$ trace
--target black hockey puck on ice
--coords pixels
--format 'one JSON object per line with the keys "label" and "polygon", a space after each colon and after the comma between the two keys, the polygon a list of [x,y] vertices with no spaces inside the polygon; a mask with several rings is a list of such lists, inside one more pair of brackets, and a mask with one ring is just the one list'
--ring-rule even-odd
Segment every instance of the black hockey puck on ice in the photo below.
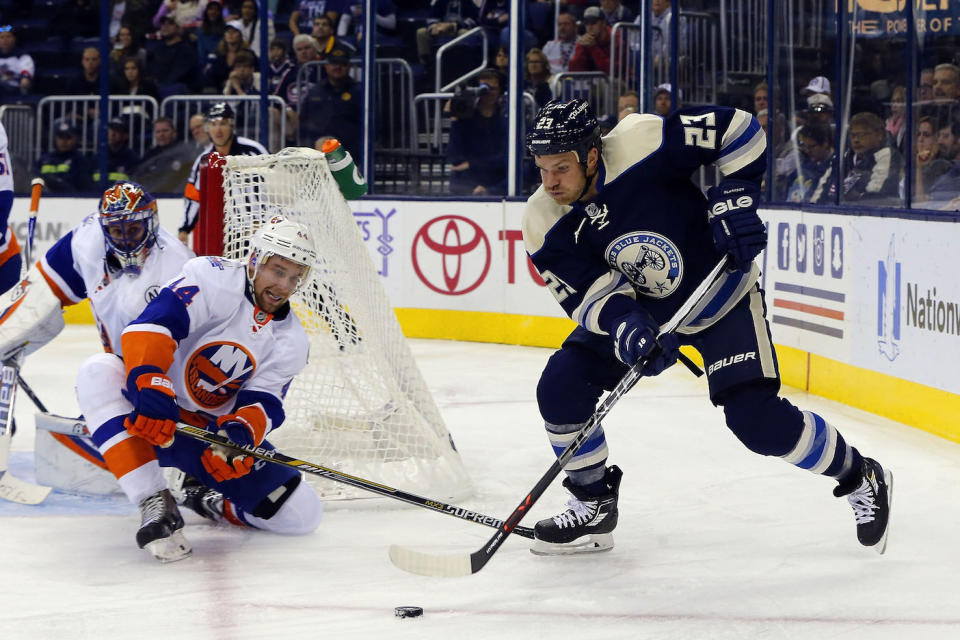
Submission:
{"label": "black hockey puck on ice", "polygon": [[424,610],[420,607],[414,606],[399,606],[395,608],[395,616],[399,618],[412,618],[422,616]]}

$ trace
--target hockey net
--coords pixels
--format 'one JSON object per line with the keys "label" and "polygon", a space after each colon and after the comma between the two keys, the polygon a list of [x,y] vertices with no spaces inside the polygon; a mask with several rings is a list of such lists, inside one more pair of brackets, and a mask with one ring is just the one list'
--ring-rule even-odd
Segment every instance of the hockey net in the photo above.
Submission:
{"label": "hockey net", "polygon": [[[294,381],[285,400],[286,422],[268,439],[284,453],[413,493],[450,500],[468,495],[471,484],[431,395],[417,367],[351,211],[330,172],[323,153],[309,148],[289,148],[270,156],[227,156],[223,172],[223,256],[244,259],[252,232],[277,213],[305,224],[311,231],[321,259],[291,302],[310,339],[309,363]],[[326,499],[374,497],[364,491],[308,475],[308,479]]]}

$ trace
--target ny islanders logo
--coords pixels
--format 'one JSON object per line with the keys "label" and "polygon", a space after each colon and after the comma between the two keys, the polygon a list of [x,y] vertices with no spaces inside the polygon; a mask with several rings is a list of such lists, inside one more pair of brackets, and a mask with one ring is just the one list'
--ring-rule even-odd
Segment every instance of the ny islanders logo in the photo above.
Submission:
{"label": "ny islanders logo", "polygon": [[235,343],[223,341],[207,344],[195,351],[186,364],[186,386],[193,400],[202,407],[212,409],[217,408],[232,400],[244,383],[252,374],[255,368],[255,363],[250,353],[243,347]]}
{"label": "ny islanders logo", "polygon": [[655,298],[664,298],[670,295],[678,286],[683,274],[683,264],[682,259],[673,242],[658,234],[640,231],[622,235],[612,242],[605,252],[607,262],[614,268],[622,272],[631,282],[639,293]]}

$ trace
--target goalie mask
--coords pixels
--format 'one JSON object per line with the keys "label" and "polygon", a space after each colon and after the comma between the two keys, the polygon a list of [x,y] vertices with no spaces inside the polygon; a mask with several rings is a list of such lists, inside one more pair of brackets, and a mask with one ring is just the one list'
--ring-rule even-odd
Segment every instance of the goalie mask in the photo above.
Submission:
{"label": "goalie mask", "polygon": [[112,254],[119,262],[122,272],[139,275],[151,249],[156,243],[159,224],[156,200],[141,185],[131,182],[118,182],[105,191],[101,200],[98,217],[108,254]]}
{"label": "goalie mask", "polygon": [[310,234],[304,225],[278,215],[273,217],[256,231],[250,242],[247,275],[251,287],[255,288],[254,282],[262,266],[273,256],[281,257],[306,267],[300,277],[299,282],[293,292],[299,290],[302,285],[309,280],[310,272],[317,260],[317,251]]}

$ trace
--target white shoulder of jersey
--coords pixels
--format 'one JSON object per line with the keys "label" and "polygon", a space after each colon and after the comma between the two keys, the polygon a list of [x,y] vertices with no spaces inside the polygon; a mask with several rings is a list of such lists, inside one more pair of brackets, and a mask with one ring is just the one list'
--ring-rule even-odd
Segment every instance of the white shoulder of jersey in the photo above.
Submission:
{"label": "white shoulder of jersey", "polygon": [[247,145],[255,148],[265,155],[269,154],[268,150],[259,142],[253,139],[241,136],[237,136],[237,140],[239,143]]}
{"label": "white shoulder of jersey", "polygon": [[8,140],[6,132],[2,122],[0,122],[0,153],[5,153],[8,145]]}
{"label": "white shoulder of jersey", "polygon": [[522,230],[526,251],[532,255],[542,248],[546,235],[555,224],[573,208],[568,205],[559,205],[547,194],[542,184],[530,197],[527,202],[522,222]]}
{"label": "white shoulder of jersey", "polygon": [[196,257],[195,253],[175,236],[164,228],[160,227],[157,232],[158,243],[165,255],[173,255],[181,257],[181,263]]}
{"label": "white shoulder of jersey", "polygon": [[656,115],[635,113],[627,116],[603,138],[603,158],[606,171],[605,182],[610,183],[631,167],[658,150],[663,142],[664,119]]}
{"label": "white shoulder of jersey", "polygon": [[8,141],[6,133],[2,123],[0,123],[0,191],[14,191],[11,161],[7,152]]}

